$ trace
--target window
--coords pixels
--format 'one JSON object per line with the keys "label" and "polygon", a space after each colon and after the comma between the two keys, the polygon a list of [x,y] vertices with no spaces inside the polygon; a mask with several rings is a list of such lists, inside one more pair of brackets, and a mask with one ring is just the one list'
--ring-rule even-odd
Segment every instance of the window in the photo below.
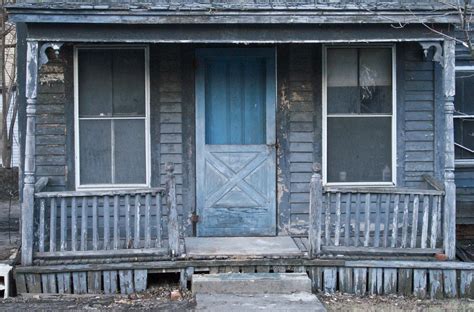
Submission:
{"label": "window", "polygon": [[365,185],[395,185],[395,147],[395,108],[394,47],[324,47],[323,112],[323,176],[326,183]]}
{"label": "window", "polygon": [[454,132],[456,165],[474,165],[474,67],[456,67],[456,92],[455,99]]}
{"label": "window", "polygon": [[75,109],[76,183],[77,187],[120,187],[143,186],[149,185],[149,136],[147,131],[149,127],[148,64],[148,51],[146,47],[81,47],[75,49]]}

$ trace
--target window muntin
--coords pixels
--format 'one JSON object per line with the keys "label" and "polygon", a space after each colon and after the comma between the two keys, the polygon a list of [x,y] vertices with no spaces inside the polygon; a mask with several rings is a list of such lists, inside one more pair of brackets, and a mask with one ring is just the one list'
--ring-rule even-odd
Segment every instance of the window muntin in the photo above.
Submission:
{"label": "window muntin", "polygon": [[75,56],[76,82],[76,183],[77,187],[88,187],[97,188],[145,186],[149,185],[149,137],[147,129],[149,128],[148,104],[148,51],[146,47],[112,47],[108,48],[96,47],[76,48]]}
{"label": "window muntin", "polygon": [[324,178],[326,183],[341,184],[394,184],[395,160],[394,152],[395,148],[394,84],[394,59],[393,47],[326,47],[325,52],[324,106],[323,135],[324,145],[323,162]]}
{"label": "window muntin", "polygon": [[459,165],[464,164],[474,165],[474,67],[470,68],[464,69],[456,69],[456,92],[455,99],[454,130],[455,152],[456,163]]}

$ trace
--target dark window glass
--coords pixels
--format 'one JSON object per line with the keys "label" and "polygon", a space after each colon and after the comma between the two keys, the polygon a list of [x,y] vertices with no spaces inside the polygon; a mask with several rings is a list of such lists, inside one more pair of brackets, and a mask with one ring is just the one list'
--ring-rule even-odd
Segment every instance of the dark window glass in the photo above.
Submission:
{"label": "dark window glass", "polygon": [[474,133],[474,71],[462,71],[460,72],[456,72],[456,83],[455,108],[454,128],[455,150],[455,155],[456,159],[474,159]]}

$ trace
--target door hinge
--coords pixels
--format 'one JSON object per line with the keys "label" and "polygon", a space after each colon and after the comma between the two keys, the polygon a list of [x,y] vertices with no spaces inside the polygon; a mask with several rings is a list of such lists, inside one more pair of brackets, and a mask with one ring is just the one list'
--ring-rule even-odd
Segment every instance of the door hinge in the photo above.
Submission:
{"label": "door hinge", "polygon": [[198,223],[200,220],[199,215],[198,215],[195,213],[193,213],[191,217],[192,224],[193,223]]}

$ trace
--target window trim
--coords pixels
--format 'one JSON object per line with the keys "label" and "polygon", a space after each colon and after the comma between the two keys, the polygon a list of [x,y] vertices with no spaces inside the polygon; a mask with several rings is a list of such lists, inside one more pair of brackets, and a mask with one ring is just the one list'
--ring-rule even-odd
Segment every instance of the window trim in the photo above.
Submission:
{"label": "window trim", "polygon": [[[382,186],[395,187],[397,182],[397,87],[396,54],[396,44],[380,44],[378,45],[323,45],[322,50],[322,173],[323,185],[334,186],[357,186],[378,187]],[[350,117],[366,117],[370,118],[383,117],[391,117],[392,135],[391,133],[392,164],[391,168],[392,174],[392,182],[328,182],[327,179],[327,126],[327,120],[328,116],[327,111],[327,50],[331,48],[391,48],[392,52],[392,114],[362,114]],[[340,114],[342,115],[337,117],[347,117],[347,114]]]}
{"label": "window trim", "polygon": [[[150,116],[150,66],[149,45],[76,45],[74,49],[73,65],[74,69],[74,144],[75,154],[74,158],[75,162],[75,186],[76,190],[97,190],[120,189],[143,188],[149,188],[151,181],[151,153]],[[144,184],[89,184],[81,185],[80,180],[80,164],[79,133],[79,74],[78,70],[79,66],[78,56],[79,50],[91,50],[95,49],[126,49],[143,50],[145,54],[144,56],[145,76],[145,118],[133,116],[129,117],[118,117],[112,118],[108,116],[102,119],[138,119],[145,120],[145,178],[146,180]],[[92,119],[86,117],[80,119]],[[91,118],[96,120],[99,118]]]}
{"label": "window trim", "polygon": [[[455,157],[455,167],[473,167],[474,165],[474,158],[464,159],[456,159]],[[474,65],[470,66],[456,66],[455,69],[455,73],[460,72],[470,72],[474,73]],[[470,119],[474,119],[474,115],[457,115],[459,116],[454,115],[452,120],[457,119],[464,119],[468,118]],[[454,142],[455,146],[456,148],[456,142]]]}

